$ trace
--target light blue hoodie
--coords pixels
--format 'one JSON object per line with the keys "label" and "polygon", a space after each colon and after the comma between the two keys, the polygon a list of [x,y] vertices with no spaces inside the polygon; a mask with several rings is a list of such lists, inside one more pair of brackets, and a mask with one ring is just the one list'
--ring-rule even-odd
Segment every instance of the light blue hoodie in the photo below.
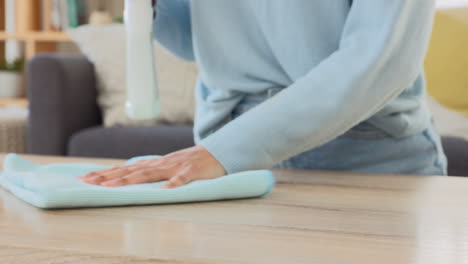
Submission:
{"label": "light blue hoodie", "polygon": [[[435,6],[435,0],[191,0],[158,0],[154,31],[156,38],[168,49],[176,55],[186,60],[195,60],[201,69],[197,89],[197,109],[194,131],[197,144],[204,146],[225,168],[228,173],[254,169],[269,168],[276,163],[323,144],[334,139],[359,123],[366,120],[396,137],[407,137],[421,132],[430,125],[430,114],[424,101],[425,87],[423,72],[423,63],[431,33]],[[224,125],[232,110],[246,94],[259,93],[269,88],[285,88],[276,95],[228,124]]]}

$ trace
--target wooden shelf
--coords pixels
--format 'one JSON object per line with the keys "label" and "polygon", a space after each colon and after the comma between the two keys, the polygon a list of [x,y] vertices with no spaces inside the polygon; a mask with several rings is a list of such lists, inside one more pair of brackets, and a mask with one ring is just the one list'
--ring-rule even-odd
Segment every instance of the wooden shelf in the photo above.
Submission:
{"label": "wooden shelf", "polygon": [[64,42],[71,41],[69,37],[66,33],[62,32],[39,32],[19,33],[13,34],[0,31],[0,41],[10,40],[29,41],[53,42]]}
{"label": "wooden shelf", "polygon": [[[39,53],[44,52],[52,52],[57,50],[57,44],[70,41],[69,37],[66,33],[52,30],[50,26],[50,20],[52,15],[49,7],[41,11],[41,5],[50,6],[52,5],[52,0],[15,0],[16,6],[15,14],[16,18],[16,32],[10,33],[5,31],[4,26],[6,25],[0,23],[0,49],[3,50],[4,42],[8,40],[15,40],[24,42],[25,54],[26,59],[30,59]],[[0,20],[4,22],[5,0],[0,0]],[[0,59],[4,56],[4,52],[0,52]]]}
{"label": "wooden shelf", "polygon": [[67,34],[63,32],[57,32],[49,31],[51,32],[44,31],[40,32],[34,31],[23,33],[8,33],[0,30],[0,42],[3,42],[7,40],[16,40],[25,42],[25,54],[27,59],[34,57],[37,53],[42,52],[50,52],[56,50],[56,44],[62,42],[67,42],[72,41]]}
{"label": "wooden shelf", "polygon": [[27,108],[28,104],[28,102],[26,98],[13,98],[15,99],[0,98],[0,108],[12,106],[16,106],[24,108]]}

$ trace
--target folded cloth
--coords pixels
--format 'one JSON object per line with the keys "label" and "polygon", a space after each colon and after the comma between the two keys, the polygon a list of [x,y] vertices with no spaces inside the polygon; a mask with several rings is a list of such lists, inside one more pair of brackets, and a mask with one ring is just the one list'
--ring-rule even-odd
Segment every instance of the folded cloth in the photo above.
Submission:
{"label": "folded cloth", "polygon": [[[245,172],[228,175],[217,179],[195,181],[182,187],[171,189],[160,189],[165,182],[161,182],[120,187],[106,187],[87,184],[76,178],[90,172],[106,169],[110,167],[97,164],[85,163],[78,163],[43,165],[37,165],[23,159],[15,154],[8,154],[4,161],[4,172],[0,174],[0,185],[17,197],[39,208],[59,208],[98,207],[176,203],[209,201],[261,197],[270,193],[274,185],[274,179],[271,172],[266,170]],[[158,156],[145,156],[131,159],[125,164],[129,165],[143,159],[155,158]]]}

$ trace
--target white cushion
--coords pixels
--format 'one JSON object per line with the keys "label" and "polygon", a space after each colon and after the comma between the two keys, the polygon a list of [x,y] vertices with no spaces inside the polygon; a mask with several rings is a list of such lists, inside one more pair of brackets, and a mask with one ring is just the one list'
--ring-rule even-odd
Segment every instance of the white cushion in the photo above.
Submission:
{"label": "white cushion", "polygon": [[124,25],[120,24],[98,26],[86,25],[68,31],[69,35],[77,44],[81,50],[95,66],[98,91],[98,103],[103,114],[104,126],[109,127],[119,125],[155,125],[159,123],[188,123],[193,121],[195,104],[194,91],[197,75],[197,69],[195,64],[185,62],[171,55],[157,44],[155,42],[157,72],[158,76],[159,92],[162,111],[160,116],[156,120],[138,121],[132,120],[126,116],[125,109],[126,94],[125,53],[126,37]]}

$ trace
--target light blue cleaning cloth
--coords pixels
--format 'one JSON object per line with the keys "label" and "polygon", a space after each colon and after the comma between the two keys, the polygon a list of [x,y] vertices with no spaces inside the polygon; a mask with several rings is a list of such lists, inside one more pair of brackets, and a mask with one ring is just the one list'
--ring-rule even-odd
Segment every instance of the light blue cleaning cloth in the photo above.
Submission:
{"label": "light blue cleaning cloth", "polygon": [[[245,172],[228,175],[217,179],[196,181],[184,186],[173,189],[160,189],[165,182],[152,183],[112,188],[86,184],[76,177],[91,172],[106,169],[111,167],[95,164],[85,163],[38,165],[25,160],[15,154],[8,154],[4,161],[4,172],[0,174],[0,185],[17,197],[39,208],[59,208],[98,207],[176,203],[209,201],[261,197],[270,193],[274,185],[274,179],[271,172],[266,170]],[[139,160],[153,158],[157,156],[147,156],[130,159],[126,164],[132,164]]]}

